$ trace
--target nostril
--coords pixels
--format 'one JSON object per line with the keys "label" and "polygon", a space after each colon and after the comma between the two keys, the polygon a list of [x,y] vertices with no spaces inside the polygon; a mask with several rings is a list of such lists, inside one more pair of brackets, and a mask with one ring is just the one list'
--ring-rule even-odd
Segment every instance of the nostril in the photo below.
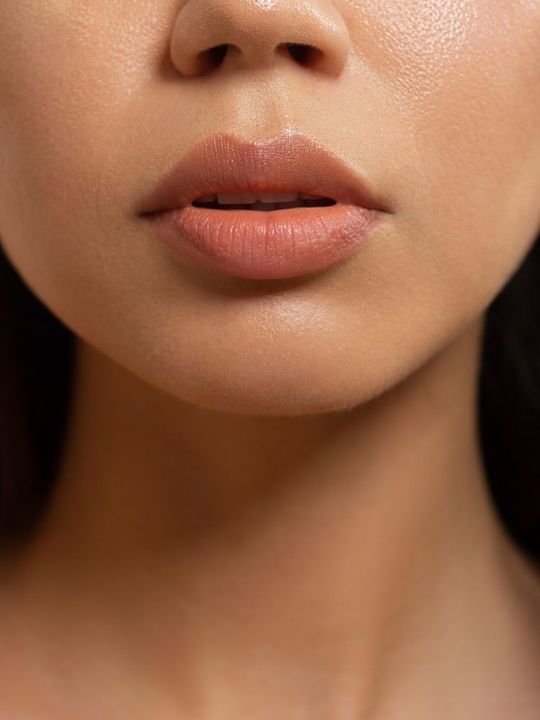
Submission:
{"label": "nostril", "polygon": [[[234,50],[236,46],[226,43],[207,48],[197,54],[196,61],[196,69],[192,75],[199,75],[211,72],[222,65],[231,47]],[[278,51],[283,51],[287,53],[297,62],[305,67],[315,67],[319,60],[324,54],[316,47],[307,44],[295,43],[280,43],[278,46]]]}
{"label": "nostril", "polygon": [[312,46],[306,44],[288,43],[284,43],[279,46],[281,47],[285,47],[294,59],[302,65],[308,65],[312,64],[318,50]]}
{"label": "nostril", "polygon": [[222,44],[209,49],[209,53],[213,63],[217,66],[222,63],[227,53],[228,49],[228,44]]}
{"label": "nostril", "polygon": [[208,72],[220,66],[224,60],[228,50],[228,44],[221,44],[202,51],[198,54],[199,66],[199,72]]}

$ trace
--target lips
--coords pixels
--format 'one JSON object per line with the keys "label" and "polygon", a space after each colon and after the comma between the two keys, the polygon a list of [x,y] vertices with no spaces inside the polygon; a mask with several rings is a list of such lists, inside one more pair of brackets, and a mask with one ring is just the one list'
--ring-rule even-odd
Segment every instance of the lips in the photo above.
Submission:
{"label": "lips", "polygon": [[[181,158],[159,182],[138,213],[150,225],[152,232],[182,259],[216,271],[253,279],[289,277],[315,272],[335,264],[356,252],[389,210],[364,179],[340,158],[300,133],[287,131],[269,142],[249,142],[227,134],[219,134],[202,141]],[[259,202],[256,210],[230,203],[238,195],[252,203],[255,198],[293,192],[297,198],[307,195],[315,200],[266,211]],[[201,206],[202,201],[215,198],[212,207]],[[220,197],[226,204],[216,202]]]}

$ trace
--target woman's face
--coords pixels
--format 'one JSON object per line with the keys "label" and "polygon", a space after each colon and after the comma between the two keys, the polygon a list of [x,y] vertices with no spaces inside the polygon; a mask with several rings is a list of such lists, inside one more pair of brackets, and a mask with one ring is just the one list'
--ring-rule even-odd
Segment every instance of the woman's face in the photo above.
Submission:
{"label": "woman's face", "polygon": [[[540,1],[534,0],[49,0],[1,0],[0,13],[0,235],[6,255],[39,299],[78,335],[145,381],[192,404],[236,412],[297,414],[349,408],[391,387],[433,356],[478,318],[520,264],[540,228]],[[392,213],[355,255],[326,271],[290,280],[251,280],[208,271],[180,259],[154,238],[138,211],[160,177],[198,142],[223,131],[251,141],[274,138],[288,126],[300,130],[357,169],[387,202]],[[285,41],[315,45],[326,62],[309,67],[274,49]],[[198,52],[227,42],[235,47],[219,65],[196,68]]]}

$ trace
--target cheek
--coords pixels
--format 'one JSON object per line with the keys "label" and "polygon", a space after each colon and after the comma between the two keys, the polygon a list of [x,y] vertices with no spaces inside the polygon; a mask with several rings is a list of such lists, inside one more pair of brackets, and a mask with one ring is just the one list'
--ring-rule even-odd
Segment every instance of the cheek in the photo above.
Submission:
{"label": "cheek", "polygon": [[[481,309],[514,272],[540,229],[540,2],[518,1],[514,3],[485,2],[465,3],[462,16],[454,4],[452,11],[459,21],[453,25],[442,13],[448,2],[427,2],[424,9],[440,6],[442,25],[434,22],[424,29],[430,39],[422,47],[423,52],[415,52],[416,45],[405,32],[417,34],[423,28],[408,14],[401,42],[392,46],[393,57],[391,82],[398,88],[402,118],[401,182],[409,187],[401,196],[401,213],[398,219],[405,235],[412,230],[406,250],[409,262],[432,271],[439,297]],[[428,70],[433,71],[428,84],[416,61],[424,59],[427,46],[432,48]],[[399,13],[412,3],[404,3]]]}
{"label": "cheek", "polygon": [[130,20],[126,20],[126,7],[120,3],[74,2],[70,0],[4,0],[0,13],[0,25],[8,28],[0,50],[0,233],[7,252],[25,277],[55,305],[57,289],[68,279],[75,283],[85,280],[92,271],[97,277],[108,266],[107,253],[114,252],[114,243],[104,243],[104,229],[112,233],[119,219],[118,209],[129,193],[129,183],[121,180],[129,175],[129,157],[134,155],[133,149],[123,154],[127,160],[121,168],[116,160],[129,128],[129,98],[153,71],[153,61],[157,56],[156,35],[149,36],[142,18],[148,17],[154,3],[137,0],[130,4]]}
{"label": "cheek", "polygon": [[[0,65],[0,229],[8,253],[39,296],[76,331],[146,377],[184,394],[198,382],[199,393],[218,391],[202,387],[200,376],[223,377],[238,394],[243,382],[256,396],[263,376],[271,387],[296,389],[302,374],[330,395],[337,392],[333,378],[342,378],[343,395],[357,400],[366,389],[380,389],[429,356],[483,309],[518,263],[540,223],[540,4],[519,2],[373,1],[351,6],[350,24],[365,61],[373,64],[386,87],[375,99],[394,97],[370,137],[384,161],[372,160],[385,191],[397,200],[393,229],[354,263],[301,298],[244,305],[242,312],[205,297],[190,279],[151,248],[129,215],[135,178],[145,177],[148,164],[137,148],[166,162],[171,142],[192,132],[193,118],[175,105],[178,99],[189,107],[181,88],[162,96],[181,128],[157,124],[152,101],[160,50],[177,5],[140,0],[129,3],[77,2],[77,15],[65,9],[76,3],[52,2],[24,18],[25,34],[9,33]],[[362,113],[365,101],[353,82],[343,88],[355,113]],[[353,117],[328,133],[353,135],[357,126]],[[201,87],[190,95],[204,112],[209,104]],[[362,159],[367,140],[361,138],[350,153]],[[370,32],[363,38],[359,18],[369,18]],[[148,31],[148,18],[154,16],[164,25]],[[305,102],[305,86],[298,82],[298,103]],[[298,123],[311,123],[312,104]],[[190,382],[178,388],[179,367]],[[291,363],[286,376],[282,361],[285,352]],[[37,2],[22,2],[21,9],[39,7]]]}
{"label": "cheek", "polygon": [[470,247],[470,265],[475,278],[492,278],[501,285],[517,266],[538,232],[540,225],[540,3],[534,13],[521,16],[519,25],[512,26],[513,13],[503,9],[479,20],[479,30],[455,76],[427,107],[425,117],[417,129],[425,139],[425,155],[436,215],[445,217],[450,229],[448,239],[462,238],[460,250],[465,256]]}

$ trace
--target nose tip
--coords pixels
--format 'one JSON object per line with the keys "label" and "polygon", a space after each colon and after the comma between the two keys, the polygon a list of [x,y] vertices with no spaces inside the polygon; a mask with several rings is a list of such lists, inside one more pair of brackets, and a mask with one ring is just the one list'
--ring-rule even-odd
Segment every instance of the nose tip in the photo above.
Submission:
{"label": "nose tip", "polygon": [[222,66],[232,68],[266,67],[278,62],[290,62],[324,74],[337,75],[342,71],[350,51],[350,39],[347,26],[331,0],[305,0],[299,3],[288,0],[188,0],[177,15],[171,40],[171,58],[178,72],[185,77],[196,77],[210,74]]}

